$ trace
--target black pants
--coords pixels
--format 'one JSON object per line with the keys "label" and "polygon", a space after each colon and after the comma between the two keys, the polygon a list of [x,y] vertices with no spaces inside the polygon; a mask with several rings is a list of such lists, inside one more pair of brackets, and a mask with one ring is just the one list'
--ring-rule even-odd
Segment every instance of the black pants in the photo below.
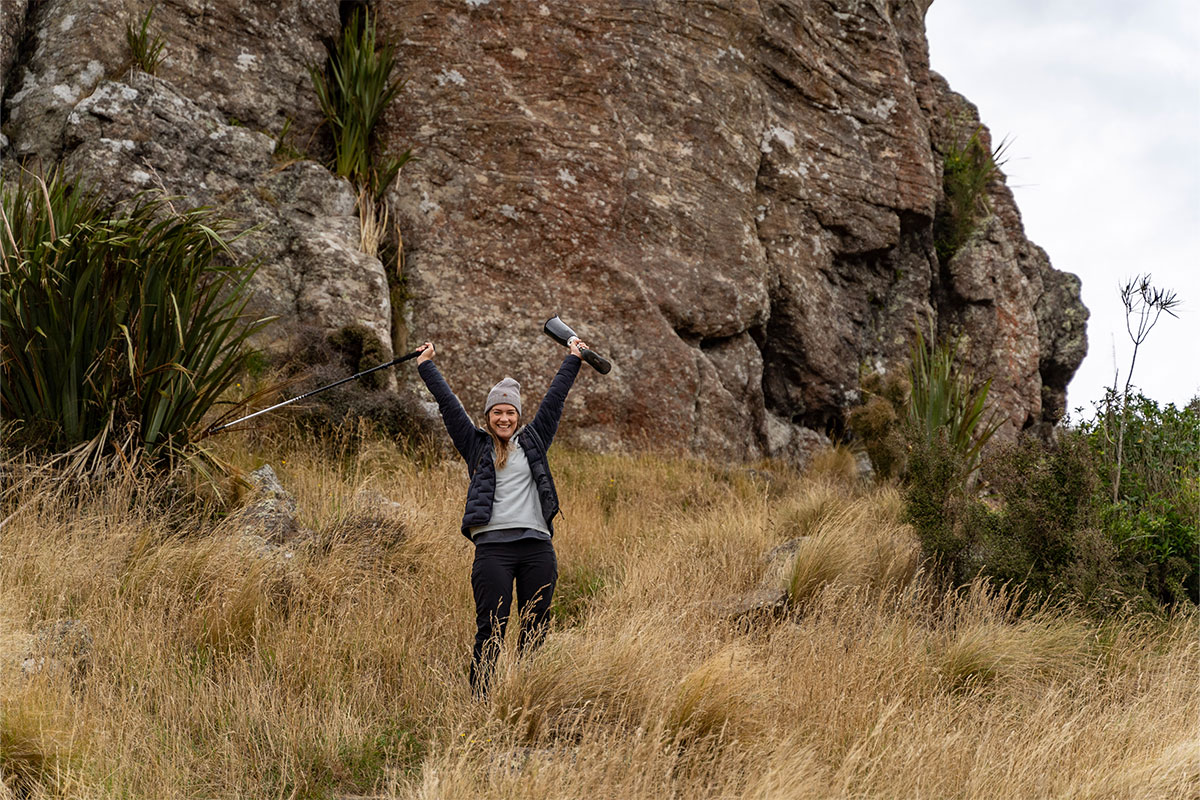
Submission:
{"label": "black pants", "polygon": [[518,646],[521,652],[539,644],[545,632],[557,575],[556,555],[551,543],[540,539],[524,539],[513,542],[477,545],[472,572],[472,580],[477,616],[477,629],[470,673],[472,691],[478,695],[486,693],[510,615],[515,579],[518,614],[522,620]]}

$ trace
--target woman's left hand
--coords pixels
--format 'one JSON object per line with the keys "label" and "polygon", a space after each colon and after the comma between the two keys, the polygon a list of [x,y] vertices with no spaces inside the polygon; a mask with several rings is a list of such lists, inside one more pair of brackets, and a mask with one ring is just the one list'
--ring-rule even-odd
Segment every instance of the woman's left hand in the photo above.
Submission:
{"label": "woman's left hand", "polygon": [[581,350],[588,349],[588,345],[577,338],[573,338],[569,345],[569,352],[577,357],[582,358]]}

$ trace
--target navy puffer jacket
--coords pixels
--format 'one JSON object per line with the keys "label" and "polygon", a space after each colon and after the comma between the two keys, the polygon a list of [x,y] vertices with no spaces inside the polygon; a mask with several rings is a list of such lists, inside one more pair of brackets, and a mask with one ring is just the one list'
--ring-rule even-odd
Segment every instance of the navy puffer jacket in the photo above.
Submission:
{"label": "navy puffer jacket", "polygon": [[[461,531],[470,540],[470,528],[485,525],[490,521],[496,486],[496,477],[492,437],[487,431],[474,425],[460,402],[451,390],[433,361],[426,361],[418,366],[419,374],[437,401],[443,421],[456,448],[467,464],[470,480]],[[553,380],[532,421],[518,430],[518,443],[525,452],[539,497],[541,511],[551,535],[553,531],[552,519],[559,513],[559,503],[546,456],[557,429],[568,393],[580,369],[581,360],[569,353]]]}

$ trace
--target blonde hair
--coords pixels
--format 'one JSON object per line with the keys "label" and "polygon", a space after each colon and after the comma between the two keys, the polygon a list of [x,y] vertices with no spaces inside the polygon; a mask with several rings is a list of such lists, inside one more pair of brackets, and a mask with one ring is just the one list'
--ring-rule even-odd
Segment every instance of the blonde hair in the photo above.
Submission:
{"label": "blonde hair", "polygon": [[[496,469],[500,470],[506,465],[509,454],[509,446],[511,442],[511,437],[507,440],[501,440],[492,427],[489,409],[485,416],[484,425],[485,430],[491,435],[494,447],[494,461]],[[517,423],[518,427],[520,423],[520,416],[518,413]]]}

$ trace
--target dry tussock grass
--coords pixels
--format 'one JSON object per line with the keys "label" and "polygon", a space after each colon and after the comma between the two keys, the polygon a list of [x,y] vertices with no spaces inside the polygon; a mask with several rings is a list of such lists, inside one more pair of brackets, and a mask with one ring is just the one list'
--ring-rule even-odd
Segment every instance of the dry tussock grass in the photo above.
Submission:
{"label": "dry tussock grass", "polygon": [[[542,649],[521,659],[506,649],[488,702],[474,701],[466,689],[466,665],[473,628],[469,544],[456,533],[466,477],[458,464],[409,459],[385,442],[351,436],[322,443],[260,435],[226,440],[227,456],[248,471],[269,457],[315,535],[284,552],[239,535],[217,507],[171,501],[170,488],[120,480],[55,498],[34,482],[9,499],[0,541],[0,640],[17,646],[46,620],[82,619],[95,637],[83,677],[47,670],[32,678],[19,675],[19,657],[0,658],[0,793],[53,797],[328,797],[355,792],[402,798],[636,798],[980,797],[1177,798],[1200,793],[1195,721],[1200,715],[1197,614],[1091,622],[1068,609],[1019,609],[1012,591],[979,583],[958,593],[938,593],[923,575],[894,490],[861,485],[844,454],[830,454],[809,477],[767,464],[750,471],[655,457],[555,453],[555,468],[566,516],[557,523],[562,613]],[[720,601],[765,581],[792,586],[791,613],[749,625],[723,616]],[[793,547],[769,566],[763,556],[789,541]]]}

